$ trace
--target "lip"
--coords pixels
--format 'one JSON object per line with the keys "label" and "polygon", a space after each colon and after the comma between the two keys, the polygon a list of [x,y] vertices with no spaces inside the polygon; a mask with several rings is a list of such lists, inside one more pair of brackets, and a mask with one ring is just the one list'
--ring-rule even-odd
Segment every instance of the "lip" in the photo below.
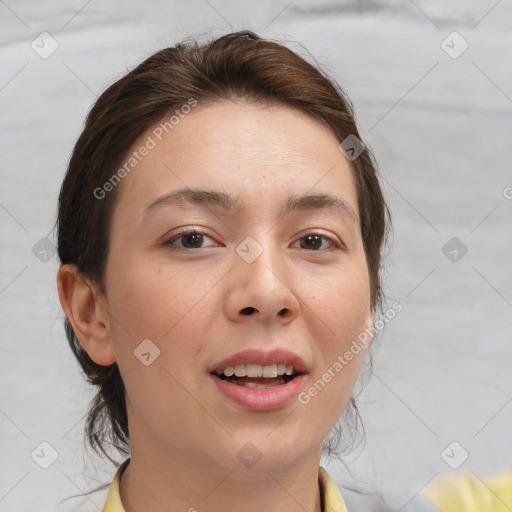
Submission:
{"label": "lip", "polygon": [[308,367],[300,356],[282,348],[278,348],[270,351],[263,351],[259,349],[250,349],[232,355],[214,364],[209,370],[210,373],[216,372],[221,374],[227,366],[234,366],[244,364],[257,364],[262,366],[277,363],[282,363],[288,365],[292,365],[297,373],[305,373]]}
{"label": "lip", "polygon": [[256,411],[265,411],[277,409],[286,405],[296,397],[306,377],[303,373],[285,384],[265,389],[258,389],[250,388],[228,382],[217,377],[212,373],[210,377],[221,392],[227,397],[237,404]]}

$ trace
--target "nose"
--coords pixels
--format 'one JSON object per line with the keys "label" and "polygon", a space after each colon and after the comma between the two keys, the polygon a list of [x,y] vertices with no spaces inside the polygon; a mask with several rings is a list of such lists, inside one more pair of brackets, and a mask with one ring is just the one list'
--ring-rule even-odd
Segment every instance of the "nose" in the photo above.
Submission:
{"label": "nose", "polygon": [[[296,284],[297,278],[291,265],[287,264],[286,255],[282,253],[282,249],[273,245],[268,236],[263,244],[260,237],[257,243],[253,238],[245,247],[242,243],[238,251],[233,254],[233,270],[230,274],[230,281],[228,294],[225,304],[227,316],[232,320],[238,322],[260,322],[268,324],[276,321],[285,324],[293,321],[298,315],[300,305],[296,293]],[[257,256],[252,260],[255,254],[249,258],[245,256],[251,251],[256,251]],[[249,251],[244,252],[248,247]]]}

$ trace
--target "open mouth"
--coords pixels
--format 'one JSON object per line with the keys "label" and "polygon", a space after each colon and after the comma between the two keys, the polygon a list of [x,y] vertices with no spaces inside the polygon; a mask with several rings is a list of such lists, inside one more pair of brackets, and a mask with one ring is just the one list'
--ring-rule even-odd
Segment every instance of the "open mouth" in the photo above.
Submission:
{"label": "open mouth", "polygon": [[280,375],[276,377],[238,377],[234,375],[228,377],[222,373],[213,372],[213,375],[221,380],[237,385],[255,389],[265,389],[279,386],[288,383],[299,375],[299,373],[295,373],[291,375]]}

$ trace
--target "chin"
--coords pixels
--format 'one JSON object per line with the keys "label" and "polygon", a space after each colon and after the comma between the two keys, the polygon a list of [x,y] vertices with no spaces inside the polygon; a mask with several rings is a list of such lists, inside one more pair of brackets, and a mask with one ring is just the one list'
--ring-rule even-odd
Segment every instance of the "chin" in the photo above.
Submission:
{"label": "chin", "polygon": [[268,434],[273,431],[266,429],[252,434],[248,433],[244,435],[236,436],[232,440],[233,448],[231,452],[233,457],[225,461],[227,468],[236,473],[236,478],[248,482],[258,474],[268,477],[268,472],[275,476],[286,473],[300,465],[303,459],[313,456],[317,451],[320,458],[321,449],[310,449],[305,445],[306,439],[297,432],[297,436],[283,435],[276,435],[276,432]]}

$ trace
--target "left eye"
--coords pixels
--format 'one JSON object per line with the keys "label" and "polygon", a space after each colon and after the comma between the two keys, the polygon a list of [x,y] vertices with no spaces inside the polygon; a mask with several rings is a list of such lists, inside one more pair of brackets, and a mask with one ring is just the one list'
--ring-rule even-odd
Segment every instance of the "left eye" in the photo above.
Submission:
{"label": "left eye", "polygon": [[[212,238],[202,232],[192,230],[179,233],[175,235],[170,239],[163,243],[164,246],[168,246],[175,245],[176,240],[182,240],[182,246],[178,245],[179,248],[184,249],[200,249],[205,238],[212,240]],[[322,251],[323,241],[328,241],[331,247],[338,247],[340,246],[329,237],[316,233],[310,233],[300,238],[297,242],[305,241],[301,244],[301,248],[308,250],[312,250],[316,252]]]}
{"label": "left eye", "polygon": [[334,247],[339,247],[337,243],[336,243],[329,237],[316,233],[311,233],[299,238],[298,242],[304,241],[302,248],[308,249],[312,249],[317,252],[322,245],[322,240],[326,240]]}

